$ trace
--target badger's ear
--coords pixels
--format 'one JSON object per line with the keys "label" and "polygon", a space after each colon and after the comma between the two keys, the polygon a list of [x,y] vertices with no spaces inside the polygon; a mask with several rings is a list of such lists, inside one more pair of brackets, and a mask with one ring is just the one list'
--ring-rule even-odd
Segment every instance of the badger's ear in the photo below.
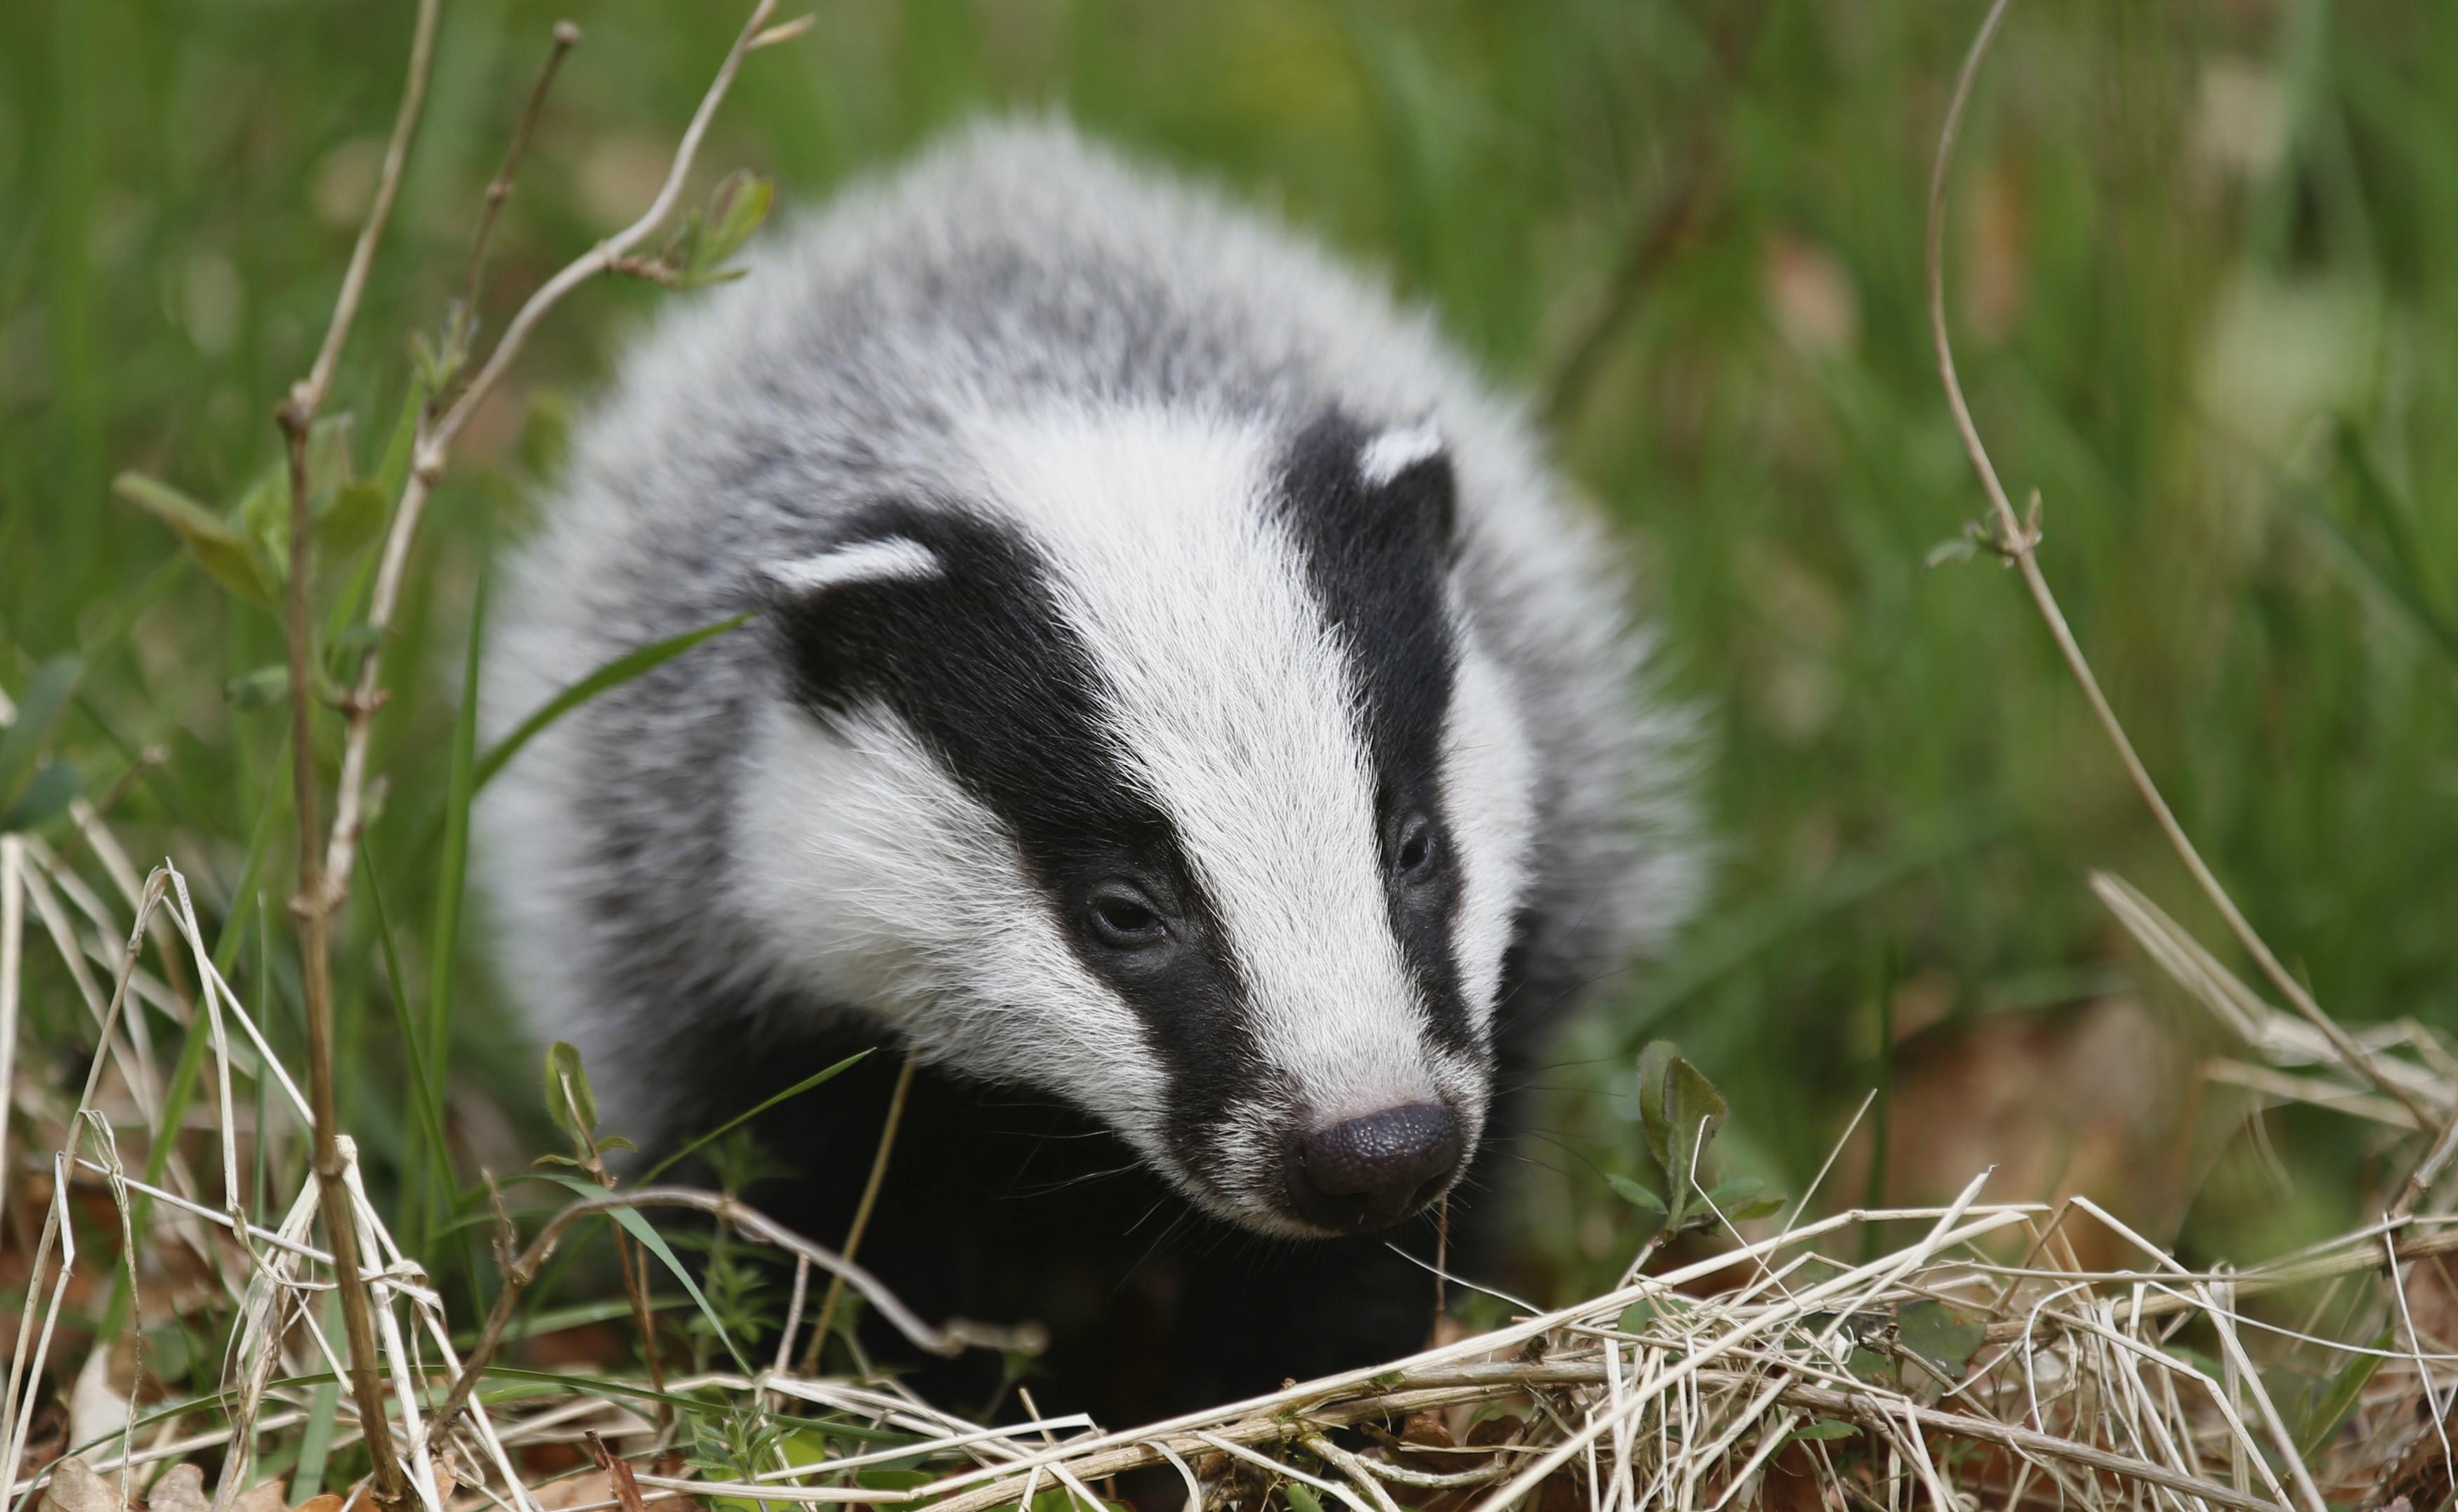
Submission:
{"label": "badger's ear", "polygon": [[947,564],[938,550],[905,534],[885,534],[763,565],[757,574],[756,590],[766,603],[774,636],[796,697],[814,710],[844,710],[878,690],[899,661],[901,647],[911,636],[917,612],[927,616],[931,609],[912,602],[918,595],[926,599],[948,579]]}
{"label": "badger's ear", "polygon": [[906,536],[889,536],[842,545],[813,554],[785,559],[766,565],[760,571],[760,587],[773,607],[785,608],[806,603],[813,597],[859,585],[927,579],[942,575],[945,568],[938,554],[925,544]]}
{"label": "badger's ear", "polygon": [[1291,519],[1318,548],[1350,559],[1360,570],[1380,570],[1371,564],[1395,550],[1405,555],[1430,549],[1435,562],[1447,569],[1456,557],[1456,496],[1451,462],[1444,436],[1430,416],[1379,428],[1365,428],[1336,409],[1326,412],[1295,437],[1284,462],[1283,502]]}
{"label": "badger's ear", "polygon": [[1371,507],[1378,507],[1429,529],[1446,563],[1456,556],[1457,507],[1455,481],[1448,444],[1440,428],[1429,415],[1412,423],[1390,426],[1367,435],[1356,452],[1356,474]]}

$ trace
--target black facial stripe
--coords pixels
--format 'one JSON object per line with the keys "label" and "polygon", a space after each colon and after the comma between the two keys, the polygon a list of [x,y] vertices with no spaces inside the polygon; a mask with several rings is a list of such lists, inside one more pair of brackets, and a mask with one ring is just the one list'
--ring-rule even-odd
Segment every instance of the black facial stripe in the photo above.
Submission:
{"label": "black facial stripe", "polygon": [[1364,706],[1365,741],[1378,783],[1378,832],[1382,838],[1391,925],[1418,982],[1436,1041],[1462,1054],[1482,1051],[1463,993],[1452,942],[1460,901],[1457,869],[1446,863],[1433,880],[1407,887],[1389,874],[1400,827],[1412,811],[1432,816],[1435,843],[1447,852],[1452,843],[1441,783],[1442,735],[1453,687],[1457,651],[1445,589],[1454,551],[1455,487],[1448,457],[1440,452],[1413,463],[1379,487],[1368,487],[1360,466],[1369,433],[1335,410],[1316,421],[1293,441],[1282,463],[1281,512],[1306,561],[1312,592],[1344,643]]}
{"label": "black facial stripe", "polygon": [[[1060,613],[1038,552],[1016,532],[962,508],[894,503],[864,510],[838,545],[897,537],[927,546],[944,569],[931,576],[867,580],[786,597],[772,615],[796,698],[823,720],[875,703],[892,710],[927,743],[958,782],[1009,826],[1081,961],[1133,1005],[1171,1083],[1167,1137],[1190,1170],[1210,1165],[1200,1135],[1219,1124],[1258,1064],[1240,982],[1226,939],[1168,816],[1141,789],[1101,715],[1097,663]],[[1123,968],[1119,958],[1088,948],[1065,918],[1071,901],[1087,883],[1123,875],[1167,904],[1198,948],[1172,952],[1160,970]]]}

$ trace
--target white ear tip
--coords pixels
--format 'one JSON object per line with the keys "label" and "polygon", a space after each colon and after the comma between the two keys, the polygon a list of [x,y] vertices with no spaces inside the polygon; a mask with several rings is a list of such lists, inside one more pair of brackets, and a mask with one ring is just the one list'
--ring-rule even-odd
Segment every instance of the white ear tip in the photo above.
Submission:
{"label": "white ear tip", "polygon": [[764,570],[767,579],[779,589],[799,593],[818,592],[859,583],[920,579],[939,575],[944,566],[932,549],[909,538],[892,537],[849,545],[808,556],[771,565]]}
{"label": "white ear tip", "polygon": [[1369,487],[1382,487],[1412,466],[1440,454],[1445,446],[1444,437],[1435,423],[1429,418],[1409,425],[1386,429],[1371,438],[1360,451],[1359,468],[1362,479]]}

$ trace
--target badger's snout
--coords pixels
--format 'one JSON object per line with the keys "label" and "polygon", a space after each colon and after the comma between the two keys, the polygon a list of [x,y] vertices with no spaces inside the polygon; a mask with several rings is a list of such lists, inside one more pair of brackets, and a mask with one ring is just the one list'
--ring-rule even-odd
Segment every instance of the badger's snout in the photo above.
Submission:
{"label": "badger's snout", "polygon": [[1340,1233],[1387,1228],[1417,1212],[1447,1191],[1460,1165],[1464,1143],[1459,1119],[1441,1103],[1420,1101],[1316,1128],[1290,1140],[1285,1162],[1287,1203],[1297,1216],[1309,1225]]}

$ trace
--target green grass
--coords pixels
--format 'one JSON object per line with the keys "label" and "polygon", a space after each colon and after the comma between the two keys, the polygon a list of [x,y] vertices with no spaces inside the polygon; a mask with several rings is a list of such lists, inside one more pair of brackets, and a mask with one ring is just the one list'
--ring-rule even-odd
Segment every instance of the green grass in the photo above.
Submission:
{"label": "green grass", "polygon": [[[1201,6],[818,0],[813,35],[752,60],[702,163],[774,174],[788,214],[972,112],[1062,104],[1089,127],[1264,197],[1425,300],[1496,376],[1542,390],[1660,212],[1692,183],[1689,214],[1564,405],[1560,455],[1636,546],[1679,687],[1711,711],[1703,780],[1725,848],[1714,906],[1669,962],[1616,980],[1571,1046],[1521,1269],[1540,1286],[1584,1285],[1619,1263],[1588,1239],[1640,1148],[1628,1066],[1647,1037],[1671,1034],[1731,1096],[1733,1155],[1796,1191],[1885,1068],[1873,982],[1927,984],[1931,1041],[2007,1014],[2052,1026],[2109,985],[2175,1006],[2083,885],[2091,867],[2120,871],[2217,942],[2010,577],[1984,561],[1923,571],[1923,556],[1981,508],[1931,375],[1921,317],[1922,203],[1937,116],[1978,8],[1960,4],[1216,0]],[[1955,178],[1950,291],[1967,386],[2010,487],[2046,498],[2045,568],[2144,756],[2247,913],[2338,1017],[2458,1023],[2451,900],[2458,830],[2458,31],[2392,0],[2196,8],[2093,0],[2019,9],[1983,83]],[[36,0],[0,8],[0,684],[21,699],[57,657],[85,658],[52,741],[96,796],[159,744],[115,811],[135,856],[177,856],[240,990],[294,1058],[302,1037],[282,904],[290,858],[284,715],[226,702],[224,684],[281,658],[276,620],[184,569],[171,532],[107,490],[130,467],[220,506],[276,459],[272,404],[313,354],[397,93],[411,5]],[[658,295],[601,285],[566,306],[469,435],[429,518],[390,656],[376,759],[388,783],[335,951],[345,1115],[409,1233],[461,1233],[478,1290],[475,1171],[437,1147],[457,1098],[494,1098],[534,1134],[538,1095],[461,895],[462,814],[483,759],[459,714],[487,540],[516,532],[567,415]],[[571,6],[588,36],[565,69],[496,246],[481,340],[546,273],[630,214],[733,31],[735,7],[612,0]],[[335,396],[371,469],[410,383],[406,334],[441,328],[480,198],[558,10],[466,0],[448,7],[428,119]],[[2302,1195],[2283,1204],[2230,1152],[2198,1197],[2145,1218],[2195,1246],[2270,1249],[2357,1216],[2372,1169],[2346,1126],[2298,1117],[2273,1132]],[[92,1028],[37,959],[29,1033],[71,1046]],[[1893,1146],[1958,1137],[1889,1098]]]}

